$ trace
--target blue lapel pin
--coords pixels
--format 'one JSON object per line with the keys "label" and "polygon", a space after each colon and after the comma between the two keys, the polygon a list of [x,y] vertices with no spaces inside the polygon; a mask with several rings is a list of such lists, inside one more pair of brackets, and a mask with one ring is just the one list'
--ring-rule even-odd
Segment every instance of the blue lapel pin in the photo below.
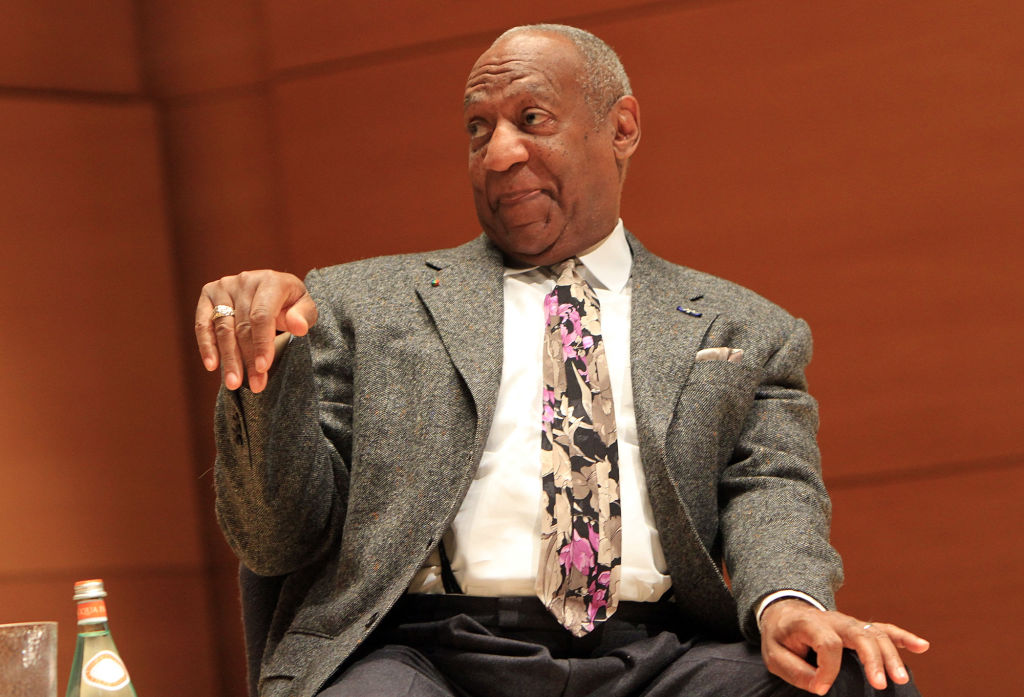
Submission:
{"label": "blue lapel pin", "polygon": [[698,311],[694,310],[690,308],[686,308],[682,306],[678,306],[677,310],[685,314],[694,317],[698,317],[696,318],[702,317],[702,313]]}

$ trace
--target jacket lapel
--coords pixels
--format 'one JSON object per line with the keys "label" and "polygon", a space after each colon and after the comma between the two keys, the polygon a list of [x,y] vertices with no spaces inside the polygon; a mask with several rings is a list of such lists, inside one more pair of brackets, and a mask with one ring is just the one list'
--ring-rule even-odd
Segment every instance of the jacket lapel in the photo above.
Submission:
{"label": "jacket lapel", "polygon": [[476,442],[478,449],[482,448],[492,421],[501,375],[503,352],[503,267],[501,254],[482,236],[453,250],[445,250],[427,258],[416,291],[433,319],[442,341],[454,365],[470,392],[477,415]]}
{"label": "jacket lapel", "polygon": [[693,460],[690,452],[667,452],[667,436],[684,386],[694,365],[696,354],[717,314],[713,309],[701,307],[702,290],[692,284],[694,276],[648,252],[636,239],[628,235],[633,254],[631,317],[631,375],[640,452],[650,500],[676,593],[674,598],[687,612],[725,635],[736,632],[735,605],[716,563],[698,536],[688,506],[701,503],[684,501],[676,473],[704,465]]}
{"label": "jacket lapel", "polygon": [[700,288],[685,286],[686,278],[678,268],[651,254],[631,234],[628,238],[633,252],[630,353],[631,357],[631,372],[637,421],[641,442],[659,450],[659,460],[663,460],[665,439],[679,395],[694,364],[694,357],[717,313],[700,309]]}

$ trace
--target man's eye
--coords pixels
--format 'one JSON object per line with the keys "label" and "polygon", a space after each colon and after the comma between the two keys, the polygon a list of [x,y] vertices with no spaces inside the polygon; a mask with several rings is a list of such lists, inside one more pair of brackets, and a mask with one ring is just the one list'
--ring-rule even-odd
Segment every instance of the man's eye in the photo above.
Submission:
{"label": "man's eye", "polygon": [[471,139],[479,138],[486,135],[488,131],[486,124],[479,121],[472,121],[467,124],[466,129],[468,134]]}
{"label": "man's eye", "polygon": [[523,123],[528,126],[536,126],[544,123],[549,120],[549,116],[545,112],[538,110],[529,110],[523,113]]}

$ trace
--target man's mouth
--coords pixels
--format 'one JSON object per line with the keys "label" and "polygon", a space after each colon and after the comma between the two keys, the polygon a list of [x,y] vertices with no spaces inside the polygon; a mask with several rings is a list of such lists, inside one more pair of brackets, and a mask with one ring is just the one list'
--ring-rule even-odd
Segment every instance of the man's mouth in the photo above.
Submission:
{"label": "man's mouth", "polygon": [[504,192],[498,195],[496,207],[513,206],[519,204],[528,202],[539,196],[543,195],[543,190],[538,188],[530,188]]}

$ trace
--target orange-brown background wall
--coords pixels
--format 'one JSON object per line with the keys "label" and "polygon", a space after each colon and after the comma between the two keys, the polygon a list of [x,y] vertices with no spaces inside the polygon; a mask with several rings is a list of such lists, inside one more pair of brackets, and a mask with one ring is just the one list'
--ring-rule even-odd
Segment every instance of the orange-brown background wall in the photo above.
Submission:
{"label": "orange-brown background wall", "polygon": [[1021,436],[1024,332],[1021,230],[1024,226],[1024,5],[1015,0],[824,3],[807,0],[603,0],[485,4],[463,0],[364,2],[317,0],[7,0],[0,23],[0,327],[0,537],[0,621],[60,620],[62,689],[74,642],[71,584],[80,577],[107,578],[113,627],[141,695],[242,695],[244,687],[233,561],[212,521],[211,410],[216,378],[204,374],[191,344],[192,308],[202,282],[245,268],[271,266],[303,274],[310,266],[460,243],[478,231],[469,196],[459,101],[468,66],[502,28],[527,21],[565,21],[593,30],[620,50],[642,106],[644,138],[627,183],[623,214],[628,226],[661,256],[747,284],[811,321],[818,349],[809,376],[822,408],[821,445],[835,504],[834,541],[846,559],[848,581],[838,600],[849,613],[905,623],[933,640],[933,652],[912,662],[929,697],[1000,694],[1016,683],[1024,559],[1019,537],[1024,470]]}

